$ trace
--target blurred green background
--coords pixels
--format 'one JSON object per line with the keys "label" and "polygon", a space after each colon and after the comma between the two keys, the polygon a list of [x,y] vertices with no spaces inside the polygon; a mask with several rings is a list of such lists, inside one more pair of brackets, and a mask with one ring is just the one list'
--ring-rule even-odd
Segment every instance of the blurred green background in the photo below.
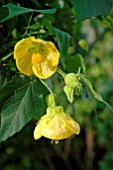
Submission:
{"label": "blurred green background", "polygon": [[[56,74],[48,81],[52,89],[58,94],[58,104],[62,104],[64,107],[66,112],[72,115],[79,123],[81,127],[81,131],[79,135],[63,140],[58,144],[51,144],[50,140],[42,138],[36,142],[33,138],[33,132],[36,120],[33,120],[17,134],[0,144],[0,170],[55,170],[59,169],[72,170],[113,170],[113,114],[103,103],[93,100],[86,95],[84,98],[78,97],[75,99],[72,105],[69,104],[62,89],[63,85],[63,79]],[[113,11],[109,16],[104,19],[100,17],[86,20],[81,22],[78,24],[75,23],[76,17],[74,18],[73,10],[71,4],[67,1],[39,1],[33,0],[28,2],[27,0],[20,0],[18,3],[22,6],[27,8],[46,9],[53,7],[55,7],[59,9],[54,16],[50,15],[44,17],[33,14],[32,18],[31,25],[36,24],[30,28],[29,33],[34,35],[38,34],[38,37],[51,40],[53,35],[51,26],[49,25],[48,20],[50,20],[53,25],[69,33],[73,36],[75,41],[71,43],[76,45],[70,49],[82,53],[86,66],[86,75],[88,75],[96,91],[99,92],[108,103],[113,107],[113,56]],[[10,20],[13,22],[8,21],[1,25],[0,36],[0,52],[1,56],[10,53],[15,43],[25,32],[29,18],[32,14],[25,14]],[[3,67],[0,66],[1,75],[7,75],[7,79],[10,79],[10,75],[15,75],[16,70],[15,66],[15,62],[12,58],[8,58],[5,63],[7,65]],[[79,46],[79,40],[84,39],[88,45],[88,52]],[[1,6],[9,2],[8,0],[0,2]],[[1,77],[1,86],[2,84],[2,76]],[[10,1],[13,3],[16,1]]]}

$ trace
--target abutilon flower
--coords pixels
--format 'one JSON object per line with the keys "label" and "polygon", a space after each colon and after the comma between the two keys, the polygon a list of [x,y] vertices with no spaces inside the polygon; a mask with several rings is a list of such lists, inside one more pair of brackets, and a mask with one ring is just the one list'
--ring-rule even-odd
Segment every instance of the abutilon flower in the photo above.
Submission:
{"label": "abutilon flower", "polygon": [[63,108],[62,106],[56,106],[54,107],[49,107],[47,108],[47,112],[40,120],[37,124],[34,131],[34,139],[36,140],[42,137],[43,136],[52,140],[53,141],[59,141],[59,140],[67,138],[74,134],[79,134],[80,130],[79,124],[71,118],[69,114],[64,113]]}
{"label": "abutilon flower", "polygon": [[16,59],[16,63],[17,67],[18,68],[20,72],[29,76],[33,74],[35,74],[38,78],[45,79],[49,77],[55,73],[57,69],[57,67],[59,63],[59,59],[60,55],[59,52],[53,43],[49,41],[45,41],[41,39],[35,39],[35,37],[34,36],[30,36],[32,37],[24,38],[18,42],[15,46],[14,51],[14,58]]}

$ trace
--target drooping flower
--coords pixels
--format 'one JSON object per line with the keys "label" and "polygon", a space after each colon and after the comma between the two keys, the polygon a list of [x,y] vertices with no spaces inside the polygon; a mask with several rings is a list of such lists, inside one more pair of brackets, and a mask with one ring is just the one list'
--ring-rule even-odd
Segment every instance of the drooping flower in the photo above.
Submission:
{"label": "drooping flower", "polygon": [[47,108],[47,112],[40,120],[36,126],[34,132],[34,139],[36,140],[42,137],[43,136],[52,140],[53,141],[59,141],[59,140],[67,138],[74,134],[79,134],[80,130],[79,124],[71,118],[69,114],[64,113],[63,108],[62,106],[56,106],[54,107],[49,107]]}
{"label": "drooping flower", "polygon": [[35,39],[34,35],[33,37],[25,38],[21,40],[15,45],[14,52],[14,58],[16,59],[16,63],[17,67],[18,68],[20,72],[29,76],[33,74],[35,74],[38,78],[45,79],[49,77],[55,73],[56,72],[59,61],[60,54],[59,53],[59,52],[53,43],[49,41],[48,42],[40,39]]}

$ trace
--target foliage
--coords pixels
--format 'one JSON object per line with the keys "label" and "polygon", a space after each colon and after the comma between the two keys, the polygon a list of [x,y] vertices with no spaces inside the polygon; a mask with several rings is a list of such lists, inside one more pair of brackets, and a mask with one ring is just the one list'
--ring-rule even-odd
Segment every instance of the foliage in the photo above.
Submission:
{"label": "foliage", "polygon": [[109,13],[111,9],[111,1],[109,0],[103,0],[103,2],[100,0],[92,1],[94,0],[86,0],[88,1],[82,0],[71,0],[72,3],[75,9],[76,13],[77,21],[80,21],[84,19],[92,17],[101,15],[102,16],[107,16]]}
{"label": "foliage", "polygon": [[[108,169],[110,170],[113,165],[113,158],[112,149],[113,145],[112,141],[113,137],[112,132],[113,128],[112,124],[113,116],[112,111],[113,113],[112,105],[113,99],[112,95],[113,91],[113,68],[112,70],[113,54],[113,33],[112,29],[113,25],[113,21],[112,0],[95,0],[97,1],[89,0],[71,0],[39,1],[33,0],[29,1],[25,0],[19,2],[11,0],[10,1],[2,0],[0,3],[1,6],[0,11],[0,68],[0,132],[1,151],[0,156],[1,157],[0,164],[3,170],[18,169],[42,169],[59,169],[60,166],[67,170],[77,168],[81,170],[92,170],[97,169],[101,170]],[[26,76],[18,71],[13,55],[15,44],[21,40],[31,36],[35,36],[35,38],[53,42],[61,54],[57,72],[52,76],[45,80],[42,80],[34,75]],[[47,139],[41,139],[37,142],[34,141],[32,135],[36,120],[39,120],[46,112],[47,104],[46,99],[47,95],[52,92],[56,94],[56,101],[57,105],[62,105],[65,111],[75,118],[79,123],[81,128],[81,132],[79,136],[73,137],[61,142],[57,145],[51,145]],[[70,73],[74,73],[78,81],[77,86],[72,89],[73,93],[62,91],[66,84],[65,83],[65,77]],[[16,163],[18,160],[18,155],[22,155],[23,158],[19,157],[19,167]],[[22,149],[25,149],[25,153],[23,153]],[[14,160],[13,164],[10,164],[10,160],[11,162]],[[19,145],[23,142],[23,146]],[[70,105],[69,100],[72,102]]]}

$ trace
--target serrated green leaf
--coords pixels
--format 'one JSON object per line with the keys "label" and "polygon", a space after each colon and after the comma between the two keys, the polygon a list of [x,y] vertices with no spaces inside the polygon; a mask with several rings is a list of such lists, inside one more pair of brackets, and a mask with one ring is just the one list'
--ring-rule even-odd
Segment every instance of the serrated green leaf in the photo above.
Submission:
{"label": "serrated green leaf", "polygon": [[64,65],[64,62],[68,48],[69,48],[70,40],[70,35],[67,33],[57,28],[55,28],[56,39],[57,39],[58,44],[61,55],[61,61]]}
{"label": "serrated green leaf", "polygon": [[20,77],[14,77],[16,78],[12,78],[14,79],[12,80],[8,83],[3,86],[0,90],[0,114],[2,110],[7,101],[14,95],[15,91],[22,87],[23,86],[27,83],[29,82],[27,81],[23,81],[25,80],[18,78]]}
{"label": "serrated green leaf", "polygon": [[10,99],[6,105],[2,112],[1,121],[1,127],[0,138],[0,142],[1,142],[5,140],[9,137],[18,132],[33,118],[39,118],[44,112],[46,107],[45,98],[44,96],[48,94],[48,91],[43,84],[38,81],[30,81],[25,84],[20,88],[15,91],[15,95],[12,97]]}
{"label": "serrated green leaf", "polygon": [[85,66],[83,58],[80,54],[74,54],[76,55],[71,56],[73,55],[67,55],[65,62],[65,69],[68,73],[69,72],[77,73],[79,68],[80,68],[80,72],[83,73],[85,72]]}
{"label": "serrated green leaf", "polygon": [[97,16],[101,15],[102,16],[107,16],[111,10],[112,7],[111,0],[94,0],[96,1],[92,0],[71,0],[72,3],[75,9],[76,15],[76,17],[77,21],[81,21],[81,20]]}
{"label": "serrated green leaf", "polygon": [[92,97],[98,100],[99,101],[100,101],[107,105],[107,106],[113,113],[113,108],[105,101],[103,99],[101,95],[96,92],[93,88],[92,84],[91,83],[85,76],[81,74],[80,77],[81,77],[81,81],[88,89]]}
{"label": "serrated green leaf", "polygon": [[51,9],[43,10],[39,10],[27,8],[21,7],[17,5],[10,3],[9,3],[5,5],[4,4],[3,8],[0,9],[0,14],[1,18],[0,16],[0,22],[3,22],[9,19],[19,15],[22,14],[28,13],[31,12],[36,12],[44,14],[54,14],[56,11],[56,9]]}

